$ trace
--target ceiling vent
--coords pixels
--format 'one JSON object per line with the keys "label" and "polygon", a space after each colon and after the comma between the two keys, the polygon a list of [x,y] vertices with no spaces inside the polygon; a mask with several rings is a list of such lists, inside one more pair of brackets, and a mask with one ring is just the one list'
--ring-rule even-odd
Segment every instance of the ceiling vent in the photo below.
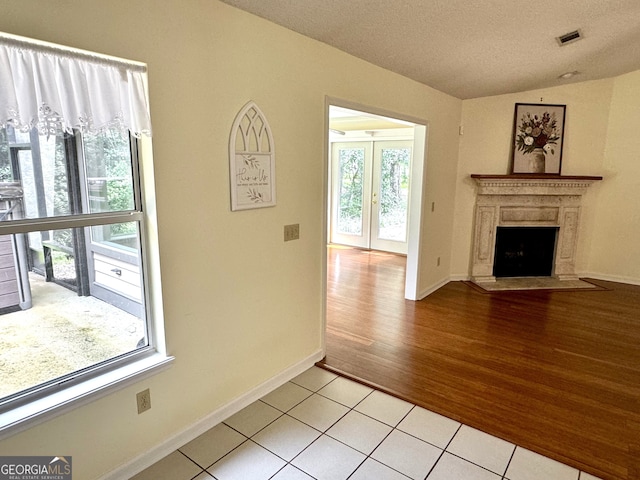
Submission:
{"label": "ceiling vent", "polygon": [[573,43],[584,38],[581,32],[579,29],[568,33],[555,38],[560,46],[563,46],[570,43]]}

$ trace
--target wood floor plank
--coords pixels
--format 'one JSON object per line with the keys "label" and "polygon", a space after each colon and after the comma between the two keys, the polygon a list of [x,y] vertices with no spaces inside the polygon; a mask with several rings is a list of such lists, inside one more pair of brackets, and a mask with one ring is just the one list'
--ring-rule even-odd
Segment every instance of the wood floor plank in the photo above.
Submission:
{"label": "wood floor plank", "polygon": [[338,371],[374,384],[424,407],[602,478],[632,480],[639,479],[640,407],[640,286],[592,280],[606,289],[595,291],[535,291],[482,293],[461,282],[450,282],[420,302],[404,301],[405,258],[397,255],[337,247],[329,247],[328,262],[326,355],[324,363]]}

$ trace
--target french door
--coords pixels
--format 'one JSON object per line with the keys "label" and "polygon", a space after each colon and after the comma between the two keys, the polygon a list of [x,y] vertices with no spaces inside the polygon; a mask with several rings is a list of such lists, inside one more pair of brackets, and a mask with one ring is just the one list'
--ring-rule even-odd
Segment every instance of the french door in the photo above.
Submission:
{"label": "french door", "polygon": [[406,254],[407,250],[408,202],[413,141],[379,141],[377,142],[344,142],[332,144],[331,213],[330,242],[364,248]]}

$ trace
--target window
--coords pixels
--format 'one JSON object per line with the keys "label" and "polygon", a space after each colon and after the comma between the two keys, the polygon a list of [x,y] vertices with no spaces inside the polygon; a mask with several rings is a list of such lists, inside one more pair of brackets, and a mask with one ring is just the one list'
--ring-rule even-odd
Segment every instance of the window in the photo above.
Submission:
{"label": "window", "polygon": [[[148,244],[149,219],[139,153],[142,135],[150,135],[145,73],[139,65],[30,42],[0,35],[0,70],[16,73],[16,81],[0,76],[0,138],[0,431],[16,422],[15,412],[27,408],[25,417],[38,413],[27,409],[35,401],[79,385],[90,384],[82,394],[100,389],[100,375],[109,375],[109,385],[123,368],[127,378],[135,377],[136,364],[145,371],[168,360],[156,358],[163,346],[155,327],[161,320],[158,298],[150,300],[159,289],[159,278],[148,274],[148,264],[157,260],[157,247]],[[38,84],[21,81],[27,75],[42,77],[57,86],[40,92]],[[61,403],[72,402],[74,392]],[[10,420],[3,422],[1,417],[8,412]]]}

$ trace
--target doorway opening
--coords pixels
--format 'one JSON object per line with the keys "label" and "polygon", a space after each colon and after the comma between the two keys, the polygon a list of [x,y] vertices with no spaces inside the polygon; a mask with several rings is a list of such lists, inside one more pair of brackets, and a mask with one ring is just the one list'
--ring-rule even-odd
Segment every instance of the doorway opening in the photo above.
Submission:
{"label": "doorway opening", "polygon": [[327,244],[340,245],[406,255],[405,299],[418,300],[420,227],[422,211],[422,195],[427,131],[426,122],[338,100],[327,99],[327,171],[325,196],[327,208]]}

